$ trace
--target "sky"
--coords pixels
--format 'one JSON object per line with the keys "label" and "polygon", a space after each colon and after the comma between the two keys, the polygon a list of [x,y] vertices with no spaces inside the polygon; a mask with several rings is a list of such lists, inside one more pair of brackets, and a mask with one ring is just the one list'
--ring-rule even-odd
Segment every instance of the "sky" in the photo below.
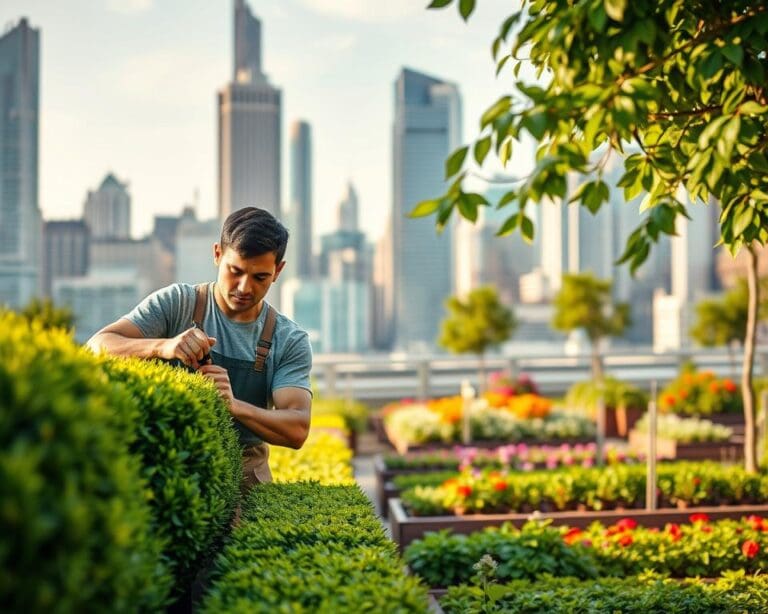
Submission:
{"label": "sky", "polygon": [[[138,238],[151,230],[153,215],[176,215],[199,194],[197,216],[214,218],[217,209],[216,92],[231,79],[233,0],[3,0],[0,4],[0,26],[4,30],[24,15],[41,33],[40,206],[46,219],[80,218],[87,190],[96,189],[108,171],[129,184],[132,201],[132,234]],[[404,66],[459,84],[462,99],[465,142],[476,135],[480,114],[513,84],[510,71],[497,79],[489,48],[503,19],[516,9],[514,1],[482,0],[468,24],[460,18],[455,7],[426,11],[427,0],[249,0],[253,12],[262,22],[262,66],[271,83],[283,91],[282,201],[287,202],[289,185],[288,140],[290,122],[300,118],[310,122],[313,133],[313,210],[317,235],[336,229],[337,207],[350,180],[359,194],[361,227],[374,240],[380,236],[392,203],[391,136],[395,79]],[[518,176],[530,163],[531,151],[518,150],[508,170]]]}

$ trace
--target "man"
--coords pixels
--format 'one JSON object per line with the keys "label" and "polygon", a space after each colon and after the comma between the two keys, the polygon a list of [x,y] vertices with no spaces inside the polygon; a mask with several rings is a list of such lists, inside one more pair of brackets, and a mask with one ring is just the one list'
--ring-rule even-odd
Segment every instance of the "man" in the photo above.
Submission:
{"label": "man", "polygon": [[[283,269],[288,232],[269,212],[253,207],[234,211],[224,222],[219,243],[213,245],[214,262],[218,269],[216,282],[197,286],[174,284],[157,291],[146,298],[127,315],[97,332],[87,343],[91,349],[117,355],[177,360],[212,380],[226,402],[233,417],[244,449],[243,489],[247,490],[256,483],[271,481],[266,443],[300,449],[308,434],[311,408],[310,374],[312,358],[307,333],[268,304],[264,297]],[[266,409],[271,402],[278,411]]]}

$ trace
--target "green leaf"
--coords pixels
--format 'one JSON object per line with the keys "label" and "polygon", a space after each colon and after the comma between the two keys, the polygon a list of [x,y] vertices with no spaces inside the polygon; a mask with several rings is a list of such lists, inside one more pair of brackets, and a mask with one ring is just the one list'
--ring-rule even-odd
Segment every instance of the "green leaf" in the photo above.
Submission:
{"label": "green leaf", "polygon": [[529,131],[536,141],[541,141],[547,129],[547,119],[546,112],[542,111],[533,113],[529,113],[522,118],[521,125]]}
{"label": "green leaf", "polygon": [[438,208],[440,204],[440,200],[425,200],[418,203],[408,215],[408,217],[413,218],[423,217],[434,213]]}
{"label": "green leaf", "polygon": [[468,201],[475,206],[490,206],[489,201],[482,195],[478,193],[465,193],[464,196]]}
{"label": "green leaf", "polygon": [[448,179],[458,173],[462,166],[466,157],[468,150],[468,146],[463,146],[452,153],[445,163],[445,178]]}
{"label": "green leaf", "polygon": [[454,0],[432,0],[432,2],[428,5],[428,9],[442,8],[449,5]]}
{"label": "green leaf", "polygon": [[487,136],[475,142],[474,151],[474,157],[478,165],[482,166],[483,162],[485,159],[491,147],[491,136]]}
{"label": "green leaf", "polygon": [[732,229],[732,233],[734,238],[740,237],[744,232],[752,223],[755,211],[751,206],[742,206],[738,211],[734,213]]}
{"label": "green leaf", "polygon": [[588,11],[588,19],[590,24],[595,31],[599,33],[603,32],[607,21],[607,14],[602,3]]}
{"label": "green leaf", "polygon": [[741,46],[732,44],[728,44],[720,50],[723,55],[733,64],[740,67],[742,63],[743,57],[743,50]]}
{"label": "green leaf", "polygon": [[512,138],[507,138],[503,142],[499,152],[499,159],[502,165],[505,166],[511,157],[512,151]]}
{"label": "green leaf", "polygon": [[745,115],[762,114],[768,111],[768,106],[761,105],[761,104],[755,101],[750,100],[742,104],[739,108],[739,112],[741,115]]}
{"label": "green leaf", "polygon": [[511,96],[504,96],[500,98],[489,108],[485,112],[482,116],[480,121],[481,129],[492,122],[498,117],[509,110],[511,106]]}
{"label": "green leaf", "polygon": [[521,233],[526,242],[530,244],[533,242],[534,236],[534,228],[532,220],[528,216],[523,215],[520,223],[521,229]]}
{"label": "green leaf", "polygon": [[626,0],[604,0],[605,11],[609,17],[615,21],[619,22],[623,21],[625,9],[626,9]]}
{"label": "green leaf", "polygon": [[519,216],[516,212],[515,214],[507,218],[504,222],[500,228],[496,233],[496,236],[506,236],[512,233],[518,225]]}
{"label": "green leaf", "polygon": [[510,55],[506,55],[498,62],[495,75],[498,76],[506,63],[510,60],[512,56]]}
{"label": "green leaf", "polygon": [[478,210],[477,205],[467,198],[467,195],[462,195],[458,201],[458,208],[460,215],[474,223],[477,219],[478,215]]}
{"label": "green leaf", "polygon": [[517,198],[517,194],[515,190],[509,190],[499,201],[496,207],[498,209],[500,209],[516,199]]}
{"label": "green leaf", "polygon": [[467,21],[469,17],[474,10],[475,6],[475,0],[460,0],[459,5],[459,12],[463,19]]}

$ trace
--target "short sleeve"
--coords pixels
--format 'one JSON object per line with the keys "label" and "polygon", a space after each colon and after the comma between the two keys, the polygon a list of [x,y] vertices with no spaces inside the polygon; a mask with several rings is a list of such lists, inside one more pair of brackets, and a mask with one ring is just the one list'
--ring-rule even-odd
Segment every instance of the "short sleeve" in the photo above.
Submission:
{"label": "short sleeve", "polygon": [[303,331],[296,331],[290,338],[276,365],[272,381],[272,390],[289,387],[296,387],[305,389],[311,392],[310,376],[312,365],[312,354],[311,347],[307,333]]}
{"label": "short sleeve", "polygon": [[[137,326],[145,338],[166,338],[174,336],[191,325],[192,313],[195,305],[190,305],[187,286],[179,284],[174,284],[156,291],[149,295],[130,312],[123,317]],[[192,295],[195,289],[191,289]]]}

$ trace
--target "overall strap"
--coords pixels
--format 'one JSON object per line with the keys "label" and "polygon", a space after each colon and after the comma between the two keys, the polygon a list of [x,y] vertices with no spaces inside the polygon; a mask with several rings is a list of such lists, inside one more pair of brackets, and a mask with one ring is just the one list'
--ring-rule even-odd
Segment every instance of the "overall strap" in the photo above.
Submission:
{"label": "overall strap", "polygon": [[195,304],[193,314],[193,322],[198,329],[203,330],[202,323],[207,304],[208,292],[208,283],[195,285]]}
{"label": "overall strap", "polygon": [[264,372],[266,360],[269,354],[272,343],[272,339],[276,322],[276,310],[269,305],[264,326],[256,351],[256,356],[254,364],[254,371],[259,372]]}

